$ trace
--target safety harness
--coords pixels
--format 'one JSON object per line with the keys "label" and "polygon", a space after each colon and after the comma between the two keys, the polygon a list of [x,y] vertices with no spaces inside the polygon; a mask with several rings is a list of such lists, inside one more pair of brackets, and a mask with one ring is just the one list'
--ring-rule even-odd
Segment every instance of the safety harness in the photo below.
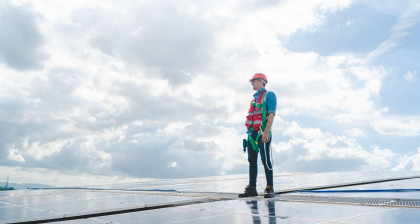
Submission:
{"label": "safety harness", "polygon": [[[251,106],[247,120],[245,124],[248,128],[250,130],[254,131],[258,131],[258,135],[257,135],[256,139],[253,139],[251,135],[248,135],[248,140],[250,143],[253,149],[254,150],[258,153],[259,152],[258,141],[266,127],[267,121],[266,97],[268,91],[264,90],[264,91],[260,96],[257,102],[256,103],[254,99],[252,103],[251,101]],[[262,120],[258,119],[259,120],[254,120],[255,116],[253,115],[257,115],[259,114],[262,113]],[[272,137],[271,132],[270,130],[270,138]],[[258,129],[259,126],[259,131]]]}

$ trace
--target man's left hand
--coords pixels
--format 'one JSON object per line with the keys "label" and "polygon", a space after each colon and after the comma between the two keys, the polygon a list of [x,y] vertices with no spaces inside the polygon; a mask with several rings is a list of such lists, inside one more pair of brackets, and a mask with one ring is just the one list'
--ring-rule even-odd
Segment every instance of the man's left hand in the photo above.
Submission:
{"label": "man's left hand", "polygon": [[262,134],[262,142],[265,143],[269,141],[270,141],[270,136],[269,131],[264,131]]}

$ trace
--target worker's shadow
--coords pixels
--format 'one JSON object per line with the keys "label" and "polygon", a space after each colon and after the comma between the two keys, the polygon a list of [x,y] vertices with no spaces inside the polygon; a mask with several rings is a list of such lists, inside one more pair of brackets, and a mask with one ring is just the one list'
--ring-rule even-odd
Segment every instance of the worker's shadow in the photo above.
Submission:
{"label": "worker's shadow", "polygon": [[[268,218],[268,223],[271,224],[276,224],[277,222],[277,218],[284,219],[288,218],[286,217],[276,217],[275,208],[275,201],[266,201],[265,203],[268,208],[268,213],[269,211]],[[261,222],[261,217],[259,214],[258,205],[258,201],[246,201],[246,205],[247,204],[250,206],[252,215],[252,219],[254,224],[260,224]]]}

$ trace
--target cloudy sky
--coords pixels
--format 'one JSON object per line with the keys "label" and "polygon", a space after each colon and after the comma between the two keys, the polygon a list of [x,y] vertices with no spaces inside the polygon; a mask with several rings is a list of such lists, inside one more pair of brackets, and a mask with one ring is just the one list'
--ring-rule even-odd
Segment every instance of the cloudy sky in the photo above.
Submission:
{"label": "cloudy sky", "polygon": [[242,151],[242,139],[246,137],[244,122],[253,91],[248,81],[255,72],[263,72],[269,77],[267,88],[277,95],[277,112],[273,127],[273,152],[275,172],[306,172],[384,170],[420,170],[420,70],[420,0],[383,1],[367,0],[245,0],[202,1],[184,0],[165,0],[53,1],[1,0],[0,5],[0,171],[2,180],[9,174],[13,182],[38,182],[58,186],[139,180],[136,178],[175,178],[248,173],[247,157]]}

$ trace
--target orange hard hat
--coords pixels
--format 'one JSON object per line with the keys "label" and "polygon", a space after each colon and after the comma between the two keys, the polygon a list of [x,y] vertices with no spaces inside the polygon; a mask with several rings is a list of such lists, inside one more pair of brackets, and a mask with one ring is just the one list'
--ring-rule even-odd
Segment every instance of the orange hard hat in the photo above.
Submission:
{"label": "orange hard hat", "polygon": [[268,82],[267,77],[262,73],[257,73],[253,75],[252,79],[250,79],[250,82],[255,79],[262,79],[266,82]]}

